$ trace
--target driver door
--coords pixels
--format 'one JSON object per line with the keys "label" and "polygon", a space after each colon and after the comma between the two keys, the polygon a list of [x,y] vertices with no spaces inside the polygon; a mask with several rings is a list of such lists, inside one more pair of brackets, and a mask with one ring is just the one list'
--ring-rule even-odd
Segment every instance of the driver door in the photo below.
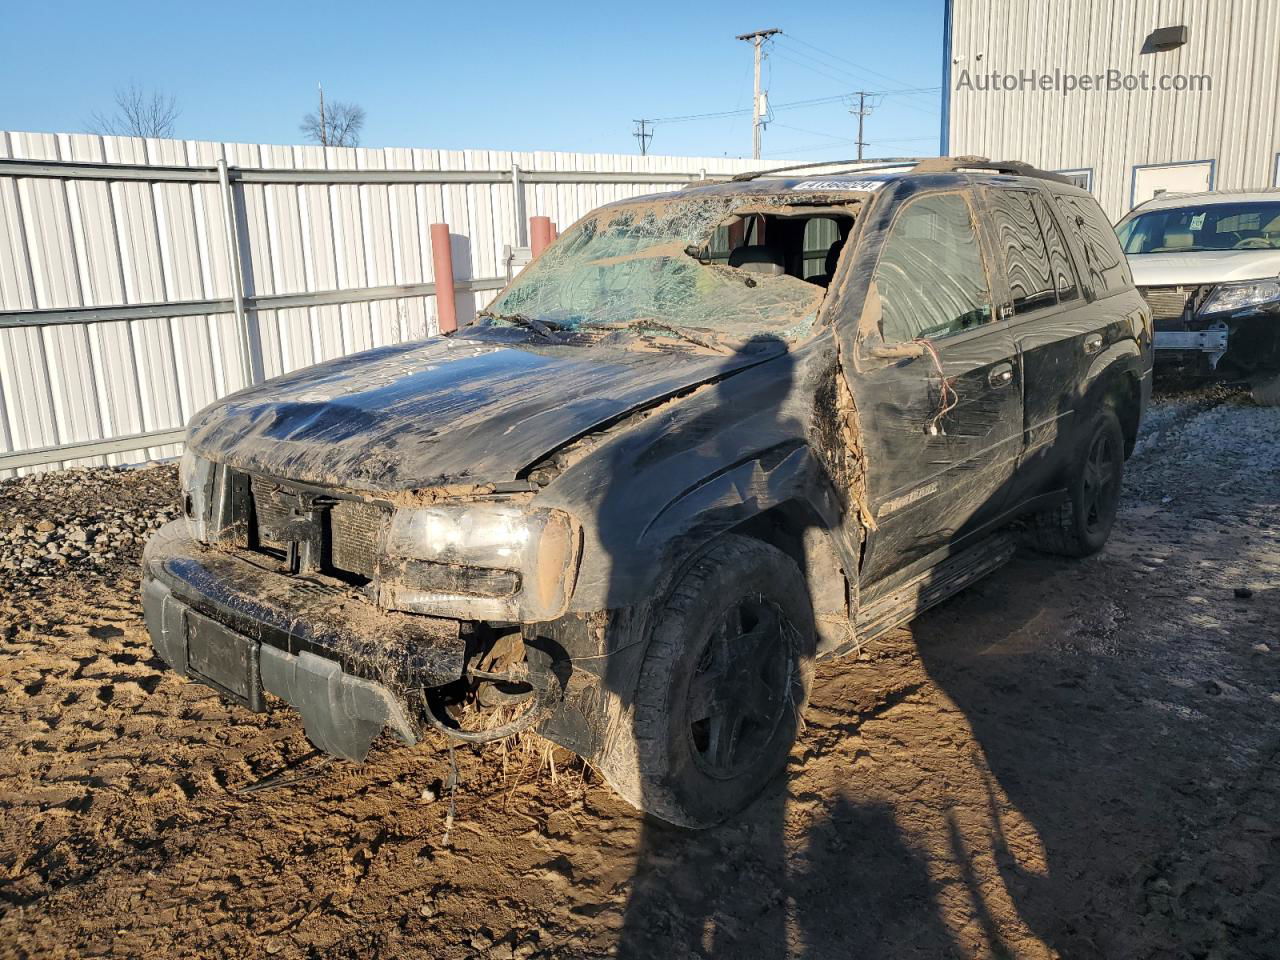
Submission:
{"label": "driver door", "polygon": [[969,190],[921,194],[907,200],[897,209],[884,237],[867,294],[868,307],[879,312],[879,324],[858,342],[858,375],[852,378],[867,463],[868,504],[878,528],[868,532],[861,581],[864,588],[927,556],[956,543],[1000,515],[1023,441],[1022,389],[1008,320],[994,315],[989,257],[984,255]]}

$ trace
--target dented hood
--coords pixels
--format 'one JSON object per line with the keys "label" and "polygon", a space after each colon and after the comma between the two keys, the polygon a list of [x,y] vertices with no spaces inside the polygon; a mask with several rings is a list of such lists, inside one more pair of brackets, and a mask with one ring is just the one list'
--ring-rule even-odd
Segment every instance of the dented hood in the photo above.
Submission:
{"label": "dented hood", "polygon": [[383,348],[307,368],[234,394],[198,413],[189,425],[188,448],[203,456],[247,470],[308,483],[381,491],[412,489],[454,482],[501,482],[515,479],[522,469],[600,424],[681,391],[766,360],[778,351],[742,352],[730,355],[594,346],[548,345],[454,337]]}

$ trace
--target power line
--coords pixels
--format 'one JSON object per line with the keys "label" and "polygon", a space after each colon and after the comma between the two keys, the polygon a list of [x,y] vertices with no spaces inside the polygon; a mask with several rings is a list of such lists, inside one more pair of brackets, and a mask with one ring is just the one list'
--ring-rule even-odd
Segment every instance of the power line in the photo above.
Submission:
{"label": "power line", "polygon": [[[647,121],[651,124],[695,121],[751,114],[752,110],[748,108],[739,109],[691,115],[655,118]],[[835,95],[770,105],[770,111],[806,107],[846,101],[855,94],[843,93]]]}
{"label": "power line", "polygon": [[860,78],[853,77],[849,75],[843,76],[839,76],[820,69],[812,64],[787,56],[783,51],[776,51],[775,55],[784,61],[808,70],[827,79],[832,80],[841,84],[847,83],[851,78],[860,82]]}
{"label": "power line", "polygon": [[815,153],[840,150],[842,154],[847,150],[847,143],[841,144],[828,142],[824,143],[803,144],[791,147],[775,152],[770,152],[763,154],[763,158],[788,159],[811,155]]}
{"label": "power line", "polygon": [[[803,61],[788,56],[780,51],[774,51],[773,55],[785,61],[810,71],[825,78],[842,84],[849,79],[859,79],[845,70],[846,76],[837,76]],[[919,88],[883,90],[877,92],[877,96],[914,96],[923,94],[940,92],[941,87],[934,88]],[[900,100],[897,105],[934,117],[939,112],[937,107],[927,108],[908,100]]]}
{"label": "power line", "polygon": [[[901,80],[870,68],[804,40],[794,34],[785,33],[784,38],[802,45],[828,58],[851,66],[860,71],[897,85],[897,90],[891,92],[906,92],[910,89]],[[841,68],[826,64],[840,71]]]}
{"label": "power line", "polygon": [[825,138],[832,141],[848,144],[852,144],[854,142],[853,138],[836,136],[823,132],[786,124],[778,121],[774,121],[773,125],[785,129]]}
{"label": "power line", "polygon": [[[781,50],[775,53],[788,61],[825,77],[841,82],[851,78],[861,84],[865,82],[863,74],[873,74],[882,79],[890,80],[900,85],[882,89],[883,94],[917,98],[923,103],[928,103],[927,107],[907,99],[899,101],[899,105],[930,115],[937,115],[940,109],[938,98],[929,94],[940,94],[942,87],[907,87],[892,78],[816,47],[789,34],[784,34],[783,39],[790,39],[830,57],[840,60],[857,68],[857,73],[846,68],[814,58],[812,54],[791,48],[796,54],[813,60],[827,70],[820,70],[812,64],[789,57]],[[841,77],[834,76],[829,70],[845,75]]]}

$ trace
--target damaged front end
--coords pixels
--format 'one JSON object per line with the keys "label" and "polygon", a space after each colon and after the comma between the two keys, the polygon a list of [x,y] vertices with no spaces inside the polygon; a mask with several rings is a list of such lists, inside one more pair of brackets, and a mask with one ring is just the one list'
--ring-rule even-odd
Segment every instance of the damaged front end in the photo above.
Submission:
{"label": "damaged front end", "polygon": [[[155,648],[171,667],[255,711],[266,710],[268,692],[300,711],[310,740],[329,753],[359,762],[384,728],[411,745],[430,727],[461,740],[485,741],[531,726],[545,715],[554,696],[553,654],[526,643],[519,623],[552,619],[564,612],[576,573],[582,531],[564,511],[532,509],[517,498],[476,491],[433,503],[416,498],[399,503],[359,494],[297,485],[249,473],[188,454],[183,461],[184,518],[168,525],[151,540],[144,555],[143,605]],[[504,722],[468,731],[462,708],[503,709]]]}
{"label": "damaged front end", "polygon": [[[602,505],[604,488],[627,489],[639,467],[620,460],[640,451],[606,442],[655,423],[675,424],[677,405],[708,404],[707,389],[760,367],[765,408],[789,396],[789,346],[812,338],[835,264],[865,194],[859,191],[770,193],[710,188],[708,194],[642,198],[607,207],[584,218],[516,279],[490,308],[489,322],[448,336],[344,357],[249,388],[203,410],[191,422],[182,471],[185,518],[161,530],[144,553],[146,619],[158,652],[174,668],[254,710],[266,710],[270,693],[297,708],[315,745],[341,757],[361,761],[383,728],[410,744],[432,729],[463,742],[484,742],[532,727],[587,757],[612,750],[625,683],[638,669],[646,605],[674,550],[690,550],[734,516],[750,519],[740,483],[781,471],[799,488],[801,419],[783,418],[746,442],[763,444],[768,470],[726,447],[682,457],[683,468],[627,495],[627,508]],[[753,403],[717,409],[714,420],[749,417]],[[721,487],[731,506],[698,504]],[[674,458],[672,442],[648,441]],[[691,428],[675,445],[700,442]]]}
{"label": "damaged front end", "polygon": [[1209,374],[1220,371],[1244,376],[1259,371],[1280,371],[1280,280],[1265,279],[1230,283],[1139,288],[1152,311],[1155,329],[1154,343],[1157,359],[1162,365],[1181,366],[1195,373]]}

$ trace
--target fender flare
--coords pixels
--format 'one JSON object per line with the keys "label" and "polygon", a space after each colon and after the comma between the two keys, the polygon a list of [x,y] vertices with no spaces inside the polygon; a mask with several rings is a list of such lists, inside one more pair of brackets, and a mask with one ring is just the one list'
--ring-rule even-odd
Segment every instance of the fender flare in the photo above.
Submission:
{"label": "fender flare", "polygon": [[839,498],[807,444],[801,442],[756,452],[749,457],[709,475],[671,499],[645,523],[636,540],[637,553],[630,566],[637,572],[619,592],[619,580],[614,580],[614,591],[607,599],[574,593],[573,608],[582,610],[643,604],[664,593],[691,561],[712,541],[764,512],[792,501],[808,507],[829,530],[838,526],[842,511]]}

